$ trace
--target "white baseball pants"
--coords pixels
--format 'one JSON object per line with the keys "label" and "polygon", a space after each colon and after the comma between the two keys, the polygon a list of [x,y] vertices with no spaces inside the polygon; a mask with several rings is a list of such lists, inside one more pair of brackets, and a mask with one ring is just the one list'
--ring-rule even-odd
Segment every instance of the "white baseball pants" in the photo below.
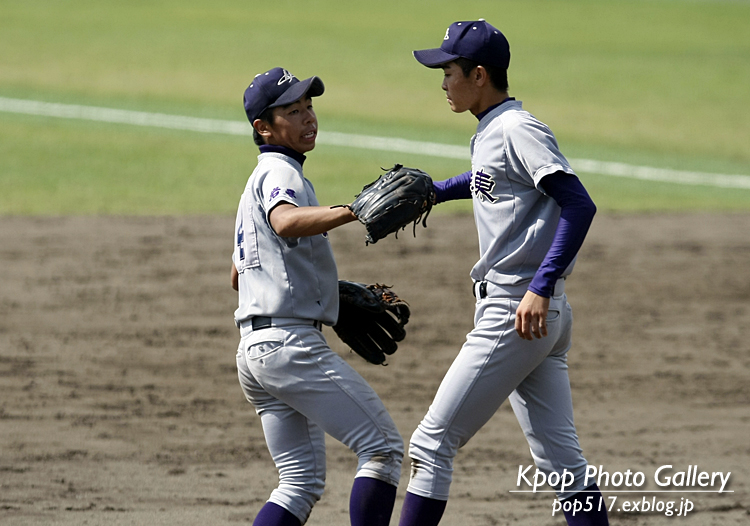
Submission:
{"label": "white baseball pants", "polygon": [[331,350],[321,332],[310,324],[258,330],[242,329],[237,359],[239,381],[247,400],[253,404],[261,420],[268,448],[279,472],[279,484],[268,499],[291,512],[304,524],[323,492],[326,472],[325,432],[353,450],[359,458],[356,477],[367,476],[398,486],[403,452],[403,440],[381,400],[367,382],[337,354]]}
{"label": "white baseball pants", "polygon": [[[426,415],[412,436],[409,451],[412,461],[411,480],[407,491],[428,498],[447,500],[452,479],[453,460],[457,452],[492,416],[508,397],[529,444],[533,459],[541,471],[563,473],[564,468],[573,474],[575,483],[559,496],[565,498],[583,490],[586,466],[573,421],[573,410],[566,358],[571,345],[572,311],[565,294],[551,298],[547,322],[548,337],[531,341],[521,339],[515,331],[515,313],[521,299],[489,297],[477,300],[474,329],[467,335],[467,340],[444,378]],[[508,482],[515,487],[516,478]]]}

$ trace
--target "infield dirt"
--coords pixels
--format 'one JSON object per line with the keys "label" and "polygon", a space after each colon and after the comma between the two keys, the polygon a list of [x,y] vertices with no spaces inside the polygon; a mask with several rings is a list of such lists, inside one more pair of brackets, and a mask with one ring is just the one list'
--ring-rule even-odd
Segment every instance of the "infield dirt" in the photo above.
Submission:
{"label": "infield dirt", "polygon": [[[250,523],[276,483],[276,473],[266,449],[258,417],[242,396],[234,365],[238,334],[231,317],[237,301],[228,281],[234,217],[90,217],[34,218],[0,218],[0,523],[18,525],[173,525]],[[566,290],[575,315],[574,342],[569,361],[577,427],[587,460],[609,472],[644,472],[647,491],[671,489],[676,493],[624,493],[625,487],[603,486],[605,497],[617,497],[616,509],[626,500],[691,501],[695,509],[686,517],[669,517],[657,512],[612,513],[611,524],[730,525],[748,523],[750,470],[750,215],[660,215],[626,216],[598,214]],[[432,216],[414,239],[409,231],[365,247],[362,225],[351,224],[330,233],[342,279],[390,284],[413,307],[407,338],[387,367],[371,366],[345,348],[328,327],[323,330],[334,348],[368,379],[385,402],[406,441],[426,411],[440,381],[472,326],[473,302],[468,274],[478,252],[472,216]],[[524,438],[507,403],[457,456],[452,490],[443,525],[565,524],[561,516],[552,517],[552,493],[515,493],[519,468],[532,463]],[[329,439],[327,489],[307,524],[333,526],[348,524],[348,494],[357,459],[346,448]],[[659,488],[653,480],[655,470],[669,464],[673,473],[697,465],[700,471],[732,473],[726,493],[698,493],[687,487]],[[396,524],[409,474],[406,461],[392,524]]]}

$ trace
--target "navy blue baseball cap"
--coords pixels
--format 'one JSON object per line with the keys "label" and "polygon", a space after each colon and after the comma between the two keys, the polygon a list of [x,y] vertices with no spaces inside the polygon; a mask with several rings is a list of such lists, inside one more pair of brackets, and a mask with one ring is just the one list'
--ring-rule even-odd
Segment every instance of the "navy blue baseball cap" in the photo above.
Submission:
{"label": "navy blue baseball cap", "polygon": [[436,68],[461,57],[472,60],[481,64],[507,69],[510,62],[510,48],[506,37],[497,29],[483,19],[476,21],[462,21],[451,24],[446,31],[443,42],[439,48],[420,50],[413,52],[415,58],[425,66]]}
{"label": "navy blue baseball cap", "polygon": [[256,76],[244,93],[244,102],[245,112],[251,124],[267,109],[292,104],[306,95],[312,97],[319,96],[324,93],[324,85],[321,79],[316,76],[301,81],[285,69],[278,67]]}

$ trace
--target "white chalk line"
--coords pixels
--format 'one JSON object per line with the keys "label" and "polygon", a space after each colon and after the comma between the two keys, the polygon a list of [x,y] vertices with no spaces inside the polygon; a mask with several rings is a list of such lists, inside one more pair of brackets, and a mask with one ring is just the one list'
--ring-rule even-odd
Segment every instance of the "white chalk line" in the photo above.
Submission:
{"label": "white chalk line", "polygon": [[[203,118],[59,103],[0,97],[0,111],[3,112],[104,122],[192,131],[196,132],[251,136],[253,131],[248,122]],[[570,162],[576,172],[596,174],[645,180],[729,188],[750,189],[750,176],[685,171],[634,165],[623,163],[570,158]],[[317,140],[319,144],[415,154],[436,157],[467,160],[471,157],[468,147],[387,137],[320,131]]]}

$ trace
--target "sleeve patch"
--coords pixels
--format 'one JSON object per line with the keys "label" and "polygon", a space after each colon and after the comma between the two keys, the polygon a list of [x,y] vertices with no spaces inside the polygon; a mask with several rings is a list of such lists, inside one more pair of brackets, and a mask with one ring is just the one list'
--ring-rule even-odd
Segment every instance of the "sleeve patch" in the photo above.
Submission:
{"label": "sleeve patch", "polygon": [[296,202],[297,198],[297,193],[294,189],[290,188],[286,188],[274,187],[270,193],[268,199],[268,203],[271,203],[275,200],[280,196],[290,198]]}

